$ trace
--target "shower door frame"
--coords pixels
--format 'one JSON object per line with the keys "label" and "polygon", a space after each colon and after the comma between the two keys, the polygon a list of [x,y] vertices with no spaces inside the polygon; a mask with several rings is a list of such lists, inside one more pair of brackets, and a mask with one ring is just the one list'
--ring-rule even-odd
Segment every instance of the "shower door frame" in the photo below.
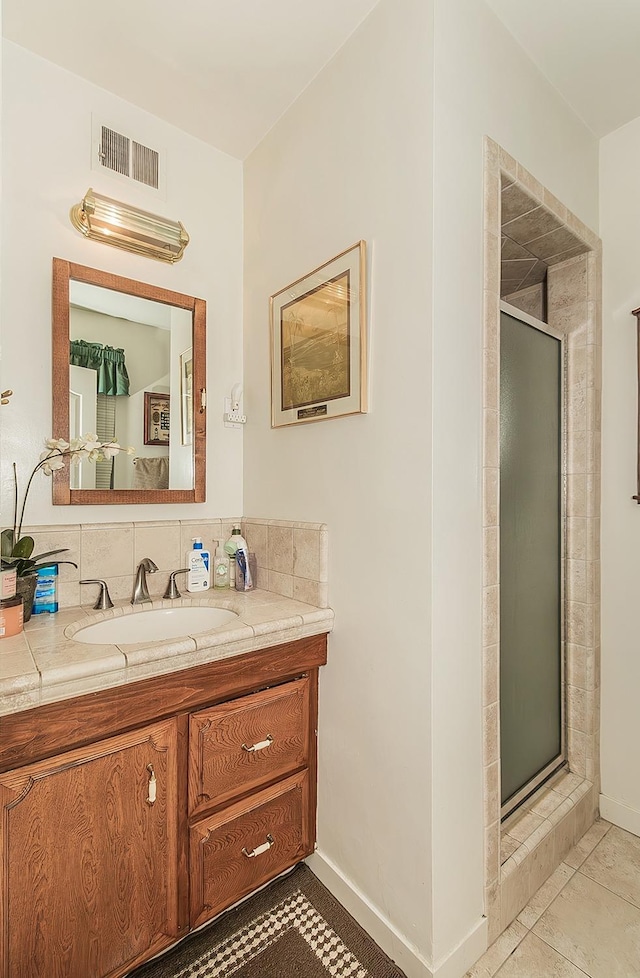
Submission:
{"label": "shower door frame", "polygon": [[[568,765],[567,749],[566,656],[567,609],[566,600],[567,507],[567,428],[566,405],[568,368],[566,335],[505,301],[500,299],[499,311],[559,341],[561,370],[560,391],[560,529],[560,701],[560,753],[542,769],[500,807],[500,818],[502,822],[511,814],[550,777]],[[503,651],[499,643],[499,657]],[[502,778],[502,770],[500,766],[500,782]]]}

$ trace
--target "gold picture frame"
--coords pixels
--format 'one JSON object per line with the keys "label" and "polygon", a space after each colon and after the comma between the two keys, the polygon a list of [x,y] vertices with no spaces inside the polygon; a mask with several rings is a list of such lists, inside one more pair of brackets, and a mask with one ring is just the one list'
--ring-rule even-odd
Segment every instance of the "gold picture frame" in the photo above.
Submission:
{"label": "gold picture frame", "polygon": [[270,297],[272,413],[272,428],[367,412],[366,328],[366,244],[363,240]]}

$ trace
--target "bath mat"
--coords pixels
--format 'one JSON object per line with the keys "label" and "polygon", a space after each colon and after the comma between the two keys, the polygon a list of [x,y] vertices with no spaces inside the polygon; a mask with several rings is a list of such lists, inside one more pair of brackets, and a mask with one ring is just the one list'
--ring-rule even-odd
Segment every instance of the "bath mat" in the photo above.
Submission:
{"label": "bath mat", "polygon": [[404,974],[379,948],[303,863],[286,876],[276,881],[238,907],[227,912],[207,927],[188,937],[161,957],[131,972],[129,978],[264,978],[405,978]]}

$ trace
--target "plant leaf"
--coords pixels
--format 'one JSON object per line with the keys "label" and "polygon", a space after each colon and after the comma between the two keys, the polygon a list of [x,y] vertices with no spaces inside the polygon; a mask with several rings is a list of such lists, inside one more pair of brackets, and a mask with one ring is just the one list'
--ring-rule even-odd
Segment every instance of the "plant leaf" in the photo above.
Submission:
{"label": "plant leaf", "polygon": [[[45,552],[31,556],[31,554],[27,555],[35,562],[40,562],[41,564],[43,559],[56,554],[68,551],[69,548],[60,548],[46,552]],[[55,563],[55,561],[50,563]]]}
{"label": "plant leaf", "polygon": [[14,543],[13,538],[13,529],[7,528],[0,533],[0,551],[2,558],[8,558],[12,556]]}
{"label": "plant leaf", "polygon": [[15,543],[12,552],[12,556],[23,558],[30,558],[33,552],[34,546],[34,541],[32,537],[28,536],[24,536]]}

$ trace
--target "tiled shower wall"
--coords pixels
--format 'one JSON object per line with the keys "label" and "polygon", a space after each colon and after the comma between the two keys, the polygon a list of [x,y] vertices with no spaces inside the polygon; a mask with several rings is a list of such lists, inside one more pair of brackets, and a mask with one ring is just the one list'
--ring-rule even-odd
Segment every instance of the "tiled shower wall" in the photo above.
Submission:
{"label": "tiled shower wall", "polygon": [[[166,587],[169,573],[185,566],[185,555],[192,545],[192,537],[200,537],[205,548],[215,553],[217,543],[223,545],[235,525],[240,525],[250,550],[256,553],[258,566],[257,587],[322,607],[327,607],[327,527],[323,524],[236,518],[203,520],[59,525],[25,527],[23,533],[35,537],[35,554],[68,547],[58,558],[75,562],[79,566],[60,565],[59,601],[60,607],[91,606],[96,598],[96,586],[79,584],[80,580],[95,578],[106,580],[113,600],[125,600],[131,597],[135,569],[142,557],[149,557],[157,564],[159,572],[146,577],[151,597],[161,597]],[[183,579],[178,578],[178,587],[184,591]]]}
{"label": "tiled shower wall", "polygon": [[[492,942],[520,912],[536,888],[548,877],[595,815],[598,788],[599,674],[599,587],[600,347],[601,323],[600,240],[513,158],[489,138],[485,141],[484,400],[484,529],[483,664],[485,847],[485,911],[489,918],[489,938]],[[566,564],[567,664],[567,714],[569,769],[581,781],[569,797],[531,836],[523,836],[519,847],[502,866],[500,830],[500,744],[499,711],[500,602],[499,565],[499,361],[501,190],[517,183],[533,200],[543,218],[551,216],[583,243],[586,254],[557,264],[548,270],[548,323],[567,335],[568,365],[566,409],[567,425],[567,560]]]}

